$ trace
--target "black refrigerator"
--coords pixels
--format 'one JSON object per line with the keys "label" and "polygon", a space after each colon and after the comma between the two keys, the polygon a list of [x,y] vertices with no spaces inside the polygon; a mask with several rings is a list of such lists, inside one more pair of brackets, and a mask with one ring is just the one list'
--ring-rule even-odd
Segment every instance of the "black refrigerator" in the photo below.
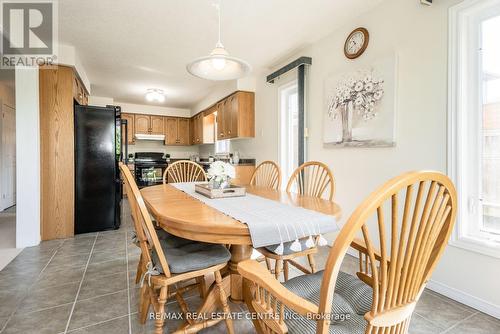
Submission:
{"label": "black refrigerator", "polygon": [[120,226],[122,186],[118,164],[122,156],[121,121],[121,111],[119,107],[109,106],[105,107],[82,106],[75,104],[75,234],[101,231],[105,230],[116,229]]}

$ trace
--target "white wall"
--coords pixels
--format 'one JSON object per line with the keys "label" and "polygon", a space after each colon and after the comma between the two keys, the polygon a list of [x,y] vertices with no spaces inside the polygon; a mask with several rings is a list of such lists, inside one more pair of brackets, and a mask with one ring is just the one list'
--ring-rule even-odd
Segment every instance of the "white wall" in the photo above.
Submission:
{"label": "white wall", "polygon": [[[344,220],[348,217],[361,200],[386,180],[408,170],[430,169],[447,172],[447,62],[448,8],[460,1],[448,0],[437,1],[430,7],[423,6],[417,1],[388,0],[378,8],[351,21],[349,25],[343,27],[299,53],[290,56],[290,61],[299,56],[311,56],[314,61],[308,72],[307,120],[309,132],[307,148],[309,160],[319,160],[327,163],[335,175],[337,182],[336,200],[342,207]],[[330,74],[354,69],[388,53],[395,52],[398,58],[398,96],[396,130],[397,147],[390,148],[351,149],[347,148],[337,149],[323,146],[322,123],[325,111],[323,97],[324,81]],[[454,247],[449,245],[433,276],[430,287],[500,318],[500,290],[497,285],[500,274],[500,260]],[[238,143],[238,147],[247,154],[255,156],[258,161],[266,159],[278,160],[278,122],[277,91],[280,81],[273,85],[266,84],[263,76],[257,81],[256,100],[256,138],[250,141]],[[357,26],[365,26],[370,31],[370,43],[365,54],[355,61],[347,60],[343,54],[343,47],[346,36]]]}
{"label": "white wall", "polygon": [[122,112],[127,113],[134,113],[147,114],[168,116],[183,117],[191,117],[191,110],[184,108],[174,108],[157,106],[151,105],[133,104],[116,101],[114,101],[114,104],[122,107]]}
{"label": "white wall", "polygon": [[39,115],[39,80],[38,76],[39,72],[38,68],[32,68],[28,69],[16,68],[15,79],[16,109],[16,154],[17,164],[16,168],[17,180],[16,237],[16,247],[19,248],[37,245],[40,241],[40,138]]}

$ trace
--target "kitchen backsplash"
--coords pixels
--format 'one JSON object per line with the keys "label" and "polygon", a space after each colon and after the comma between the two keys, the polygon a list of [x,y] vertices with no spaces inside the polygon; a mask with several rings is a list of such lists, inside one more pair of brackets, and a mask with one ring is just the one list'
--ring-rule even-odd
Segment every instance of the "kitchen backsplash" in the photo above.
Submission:
{"label": "kitchen backsplash", "polygon": [[[172,158],[177,159],[181,159],[188,158],[192,155],[197,154],[203,158],[207,158],[211,155],[214,155],[215,147],[213,144],[208,144],[196,146],[165,146],[162,141],[137,140],[135,145],[128,145],[129,154],[133,154],[136,152],[161,152],[165,154],[170,154]],[[243,150],[238,150],[239,152],[240,158],[252,158],[254,157],[247,155]],[[236,146],[235,149],[239,149]]]}
{"label": "kitchen backsplash", "polygon": [[165,146],[162,141],[137,140],[135,145],[129,145],[128,148],[129,154],[133,154],[136,152],[161,152],[165,154],[170,154],[172,158],[176,158],[180,159],[189,158],[191,155],[199,153],[197,146]]}

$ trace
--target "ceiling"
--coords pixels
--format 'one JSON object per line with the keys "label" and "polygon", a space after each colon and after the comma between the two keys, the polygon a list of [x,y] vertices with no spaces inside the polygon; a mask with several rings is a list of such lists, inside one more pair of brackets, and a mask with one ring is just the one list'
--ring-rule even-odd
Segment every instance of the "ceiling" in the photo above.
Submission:
{"label": "ceiling", "polygon": [[[198,57],[207,55],[214,48],[217,38],[217,15],[212,5],[216,0],[65,0],[59,2],[59,42],[75,46],[92,85],[92,95],[110,97],[121,102],[147,104],[144,96],[147,88],[161,88],[167,93],[167,99],[161,106],[188,108],[207,95],[217,83],[193,77],[186,72],[185,65]],[[230,54],[248,61],[255,71],[275,65],[281,59],[323,37],[351,19],[379,4],[381,0],[222,0],[221,8],[222,22],[222,41]]]}

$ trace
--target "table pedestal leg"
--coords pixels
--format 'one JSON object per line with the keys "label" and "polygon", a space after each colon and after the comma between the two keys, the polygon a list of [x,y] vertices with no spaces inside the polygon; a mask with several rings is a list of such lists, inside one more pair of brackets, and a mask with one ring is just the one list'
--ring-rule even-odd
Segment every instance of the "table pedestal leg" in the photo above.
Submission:
{"label": "table pedestal leg", "polygon": [[237,271],[238,263],[245,260],[250,259],[252,252],[253,248],[249,245],[231,245],[230,252],[231,250],[231,259],[229,263],[229,272],[231,276],[231,294],[230,298],[232,302],[239,303],[243,303],[243,296],[242,279],[241,275]]}

